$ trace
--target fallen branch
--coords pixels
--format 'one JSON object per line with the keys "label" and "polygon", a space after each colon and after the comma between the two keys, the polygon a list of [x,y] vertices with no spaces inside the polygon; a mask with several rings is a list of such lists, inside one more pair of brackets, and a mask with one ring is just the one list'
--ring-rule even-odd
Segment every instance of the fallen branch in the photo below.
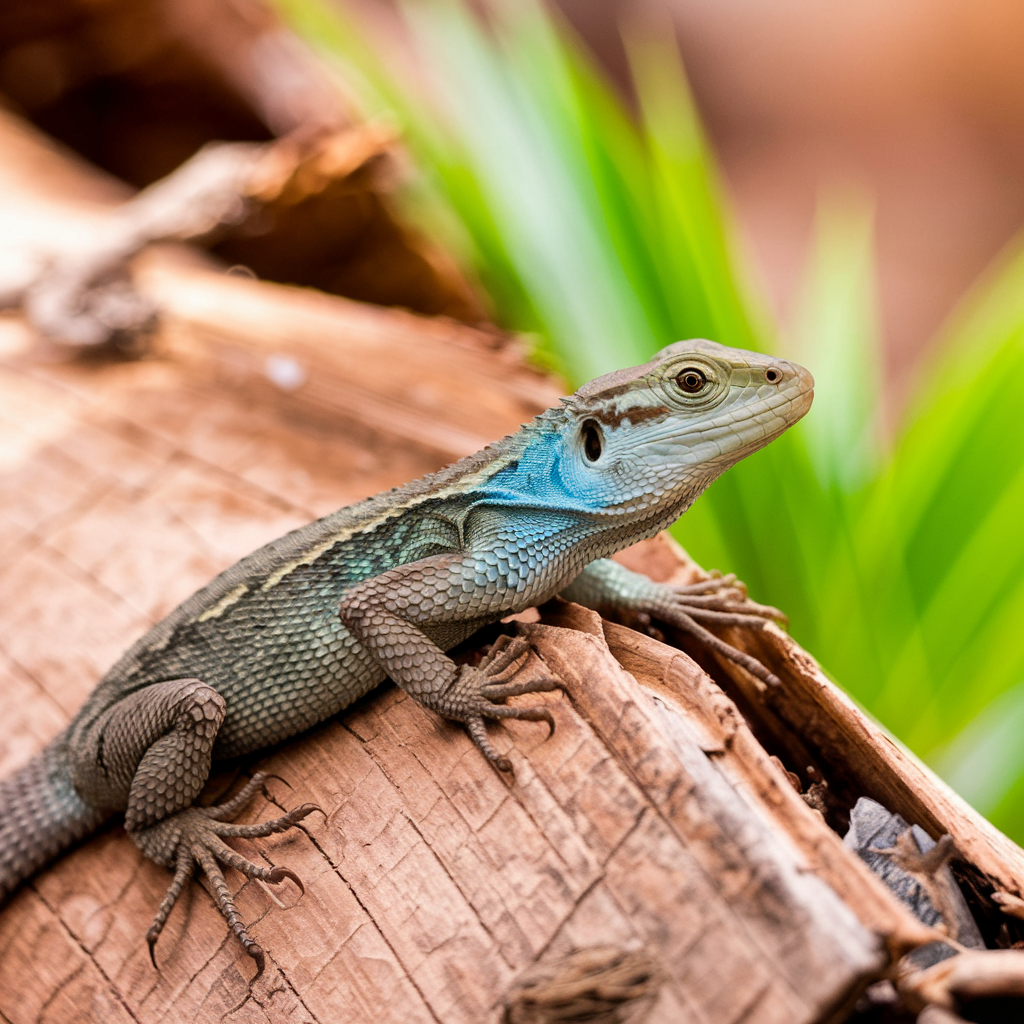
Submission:
{"label": "fallen branch", "polygon": [[1000,998],[1024,998],[1024,950],[996,950],[974,951],[968,950],[922,971],[911,971],[899,976],[899,988],[912,1009],[922,1009],[932,1005],[955,1012],[974,1000]]}
{"label": "fallen branch", "polygon": [[112,210],[97,226],[87,247],[77,245],[68,254],[57,249],[36,253],[35,276],[0,284],[0,292],[9,306],[22,305],[29,321],[44,336],[66,345],[88,347],[115,341],[128,349],[155,329],[159,305],[134,286],[130,263],[147,247],[160,241],[204,239],[222,228],[241,226],[268,203],[297,203],[384,154],[392,140],[390,133],[372,125],[304,139],[300,135],[265,144],[210,144],[175,171]]}

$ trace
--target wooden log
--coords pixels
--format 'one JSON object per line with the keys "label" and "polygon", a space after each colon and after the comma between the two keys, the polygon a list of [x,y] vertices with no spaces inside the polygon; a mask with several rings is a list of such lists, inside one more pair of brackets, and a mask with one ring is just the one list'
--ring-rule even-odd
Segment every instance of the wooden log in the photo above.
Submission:
{"label": "wooden log", "polygon": [[553,382],[525,366],[521,346],[509,337],[468,327],[446,318],[426,318],[319,293],[228,276],[181,256],[181,251],[163,247],[147,255],[136,269],[136,284],[161,310],[166,329],[156,343],[156,351],[182,365],[188,365],[192,376],[218,387],[244,391],[287,416],[338,428],[341,424],[372,437],[386,436],[419,446],[449,461],[478,450],[556,402],[561,392]]}
{"label": "wooden log", "polygon": [[[774,624],[755,635],[727,629],[722,635],[767,664],[778,666],[782,686],[769,691],[741,668],[715,655],[700,655],[755,728],[762,743],[811,785],[816,777],[827,780],[830,800],[839,813],[830,815],[834,826],[844,826],[843,808],[849,809],[862,796],[875,800],[912,823],[919,824],[935,838],[944,834],[951,836],[961,856],[956,869],[960,883],[975,895],[974,913],[982,917],[990,938],[1008,926],[1008,920],[993,892],[1024,896],[1024,851],[990,823],[868,715],[821,671],[815,660]],[[659,579],[688,578],[675,553],[650,551],[633,557],[632,566]],[[1009,933],[1018,941],[1024,937],[1015,925]],[[685,637],[673,638],[686,647]]]}
{"label": "wooden log", "polygon": [[[566,684],[566,694],[548,697],[559,726],[549,741],[540,725],[518,723],[494,735],[517,769],[512,781],[485,766],[461,730],[386,687],[343,717],[242,768],[271,770],[270,801],[282,808],[310,799],[325,808],[299,831],[240,848],[298,871],[307,892],[249,882],[238,888],[239,906],[270,955],[268,973],[251,987],[252,964],[230,940],[208,894],[195,886],[161,939],[159,973],[149,963],[143,934],[167,878],[113,824],[27,885],[0,915],[0,1012],[10,1021],[199,1019],[496,1021],[521,972],[594,946],[645,956],[659,982],[647,996],[648,1020],[792,1021],[837,1019],[894,955],[930,937],[798,795],[755,736],[764,715],[747,715],[684,652],[572,606],[555,605],[524,629],[539,655]],[[66,722],[102,670],[145,626],[246,550],[317,513],[435,466],[441,455],[389,433],[333,431],[319,418],[286,416],[254,391],[224,389],[192,358],[92,365],[32,363],[27,330],[14,319],[6,321],[2,387],[5,551],[0,582],[4,771],[22,762]],[[224,285],[224,323],[246,325],[237,310],[250,292],[258,321],[281,295],[278,289],[218,277],[197,288],[206,310]],[[873,751],[889,742],[816,675],[821,717],[840,735],[852,728]],[[422,341],[450,327],[397,314],[403,343],[448,345],[451,359],[436,372],[447,379],[469,341]],[[626,554],[627,561],[656,575],[694,572],[666,540]],[[781,634],[772,667],[814,664]],[[922,769],[902,784],[926,804],[941,787]],[[1000,886],[1020,892],[1012,856],[999,859]],[[191,344],[201,350],[203,318],[191,308],[173,330],[198,325]],[[493,395],[503,395],[509,369],[495,365]],[[253,821],[274,811],[260,800],[245,815]],[[344,338],[346,304],[337,306],[337,337]],[[311,296],[310,316],[327,316],[320,297]],[[984,830],[972,812],[958,808],[969,827]]]}
{"label": "wooden log", "polygon": [[[160,942],[158,974],[148,962],[143,933],[166,879],[113,825],[27,885],[0,916],[0,1011],[12,1022],[35,1020],[194,1018],[477,1021],[495,1019],[519,971],[582,945],[642,950],[661,972],[651,1020],[819,1020],[852,996],[887,960],[885,945],[914,942],[916,925],[855,862],[841,891],[805,856],[816,843],[841,856],[841,845],[762,754],[760,790],[752,790],[722,769],[749,740],[731,704],[685,654],[612,625],[580,609],[554,609],[568,629],[542,624],[527,627],[538,652],[566,683],[568,695],[549,697],[559,726],[547,742],[541,725],[524,724],[494,734],[517,768],[514,782],[484,765],[460,728],[440,721],[390,687],[258,764],[282,778],[268,786],[276,806],[312,800],[327,811],[298,832],[241,847],[299,872],[307,895],[247,883],[238,890],[239,907],[270,954],[267,975],[250,988],[251,963],[231,941],[207,894],[195,887]],[[23,530],[0,575],[0,647],[5,653],[4,734],[27,733],[3,758],[6,770],[25,758],[67,719],[116,650],[223,564],[309,514],[385,481],[338,482],[339,459],[319,461],[342,438],[291,426],[243,396],[222,395],[212,416],[209,396],[164,364],[32,367],[14,355],[3,365],[4,396],[30,393],[33,404],[4,429],[22,443],[7,450],[4,513]],[[237,450],[240,434],[254,431],[267,462],[256,482]],[[800,851],[782,822],[794,814],[811,837]],[[414,473],[409,457],[382,471],[400,478]],[[349,440],[349,465],[375,453]],[[271,810],[260,800],[248,812],[254,818]]]}
{"label": "wooden log", "polygon": [[[0,913],[0,1021],[330,1021],[537,1022],[604,1009],[607,1020],[792,1022],[843,1021],[860,993],[906,950],[934,938],[840,840],[844,817],[858,796],[871,795],[933,833],[951,832],[963,856],[957,870],[989,941],[1013,942],[991,890],[1024,896],[1021,854],[861,713],[781,630],[731,638],[766,660],[785,685],[770,692],[733,667],[556,602],[519,626],[566,692],[546,695],[558,727],[549,740],[542,725],[518,722],[492,733],[517,770],[510,780],[486,767],[463,732],[386,686],[337,720],[212,780],[206,797],[213,800],[258,766],[277,775],[244,815],[253,821],[310,799],[325,809],[288,834],[238,846],[245,854],[297,870],[307,891],[232,878],[241,912],[268,953],[268,970],[258,981],[202,885],[192,885],[158,945],[159,972],[150,965],[144,937],[168,873],[143,859],[116,821],[29,882]],[[553,400],[554,386],[521,366],[514,349],[470,328],[226,276],[165,249],[139,266],[136,279],[163,311],[163,332],[147,359],[40,362],[38,340],[17,316],[0,317],[0,772],[18,767],[66,724],[102,672],[137,635],[218,571],[259,544],[319,514],[427,471],[508,430]],[[664,537],[623,554],[623,561],[657,578],[687,580],[698,570]],[[904,986],[918,998],[941,984]]]}

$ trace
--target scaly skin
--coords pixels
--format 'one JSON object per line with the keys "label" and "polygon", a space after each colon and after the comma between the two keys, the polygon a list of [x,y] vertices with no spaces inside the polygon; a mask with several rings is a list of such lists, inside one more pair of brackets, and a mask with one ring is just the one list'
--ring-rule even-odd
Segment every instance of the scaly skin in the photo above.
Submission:
{"label": "scaly skin", "polygon": [[609,561],[608,556],[667,527],[729,466],[771,441],[806,412],[813,396],[811,375],[794,364],[700,340],[671,344],[647,364],[601,377],[503,440],[431,476],[347,507],[267,545],[228,569],[145,634],[107,673],[66,731],[18,773],[0,784],[0,897],[111,815],[123,811],[126,831],[147,856],[176,872],[148,936],[150,951],[179,893],[197,866],[205,871],[229,925],[262,971],[264,953],[245,931],[218,864],[273,882],[295,877],[286,868],[252,865],[222,841],[225,836],[261,837],[290,827],[315,808],[306,804],[275,820],[252,826],[228,822],[261,785],[259,774],[231,802],[214,808],[193,807],[214,762],[264,749],[335,715],[388,676],[426,708],[464,723],[482,753],[502,770],[509,767],[487,741],[485,718],[551,719],[545,708],[504,705],[510,695],[552,688],[554,680],[513,681],[526,652],[522,640],[501,641],[481,666],[457,666],[445,653],[484,625],[561,594],[597,609],[643,612],[688,630],[771,683],[774,679],[761,665],[709,634],[701,623],[761,625],[778,612],[751,603],[731,576],[685,589],[656,584]]}

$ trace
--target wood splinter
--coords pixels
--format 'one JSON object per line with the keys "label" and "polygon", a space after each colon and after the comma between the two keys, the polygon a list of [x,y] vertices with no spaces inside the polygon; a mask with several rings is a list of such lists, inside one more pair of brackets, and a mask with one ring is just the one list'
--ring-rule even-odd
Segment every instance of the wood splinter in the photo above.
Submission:
{"label": "wood splinter", "polygon": [[611,945],[578,949],[563,956],[540,962],[523,973],[512,986],[506,998],[505,1024],[554,1024],[560,1022],[586,1021],[590,1024],[615,1024],[642,1020],[654,999],[662,980],[662,974],[654,959],[642,951],[630,951]]}
{"label": "wood splinter", "polygon": [[991,898],[993,902],[999,905],[1003,913],[1010,916],[1024,921],[1024,900],[1018,896],[1005,892],[997,891],[993,893]]}
{"label": "wood splinter", "polygon": [[33,272],[17,281],[0,281],[0,306],[22,308],[31,324],[46,338],[72,347],[95,347],[112,341],[129,348],[155,328],[159,310],[152,298],[135,289],[130,272],[131,260],[146,247],[157,242],[199,240],[221,229],[239,226],[263,206],[276,201],[294,203],[356,170],[384,152],[393,139],[391,131],[377,126],[362,126],[339,132],[296,133],[271,143],[210,143],[174,171],[114,209],[102,223],[86,250],[38,252]]}

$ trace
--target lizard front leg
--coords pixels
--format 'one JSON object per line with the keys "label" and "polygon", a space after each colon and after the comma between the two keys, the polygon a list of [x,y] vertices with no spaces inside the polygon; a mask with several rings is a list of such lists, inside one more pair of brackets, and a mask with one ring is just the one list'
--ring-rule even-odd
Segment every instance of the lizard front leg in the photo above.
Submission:
{"label": "lizard front leg", "polygon": [[117,702],[72,738],[72,772],[76,789],[94,804],[125,809],[125,829],[145,855],[162,866],[174,869],[174,877],[146,938],[155,967],[155,943],[176,900],[197,866],[208,875],[216,901],[235,935],[262,972],[265,958],[262,948],[247,934],[219,865],[227,864],[247,876],[277,883],[289,877],[301,887],[299,879],[288,868],[260,866],[247,860],[223,842],[225,837],[255,838],[286,830],[316,808],[308,803],[278,818],[254,825],[239,825],[228,822],[260,788],[266,776],[258,772],[234,798],[216,807],[193,806],[209,775],[213,745],[225,713],[225,703],[218,691],[196,679],[181,679],[148,685]]}
{"label": "lizard front leg", "polygon": [[501,771],[511,771],[510,761],[496,753],[487,736],[483,720],[510,718],[546,721],[553,731],[554,719],[544,706],[507,706],[502,703],[507,696],[556,689],[560,683],[551,677],[535,678],[524,684],[511,681],[528,654],[528,645],[521,638],[496,644],[481,666],[457,665],[425,631],[444,632],[446,627],[494,622],[512,606],[516,591],[510,592],[498,578],[481,586],[474,556],[453,553],[433,556],[394,569],[360,583],[345,595],[339,609],[341,620],[396,684],[421,704],[444,717],[464,723],[477,748]]}
{"label": "lizard front leg", "polygon": [[620,612],[644,613],[693,636],[707,647],[740,665],[757,678],[772,686],[779,685],[779,679],[757,660],[715,636],[704,624],[733,625],[760,630],[770,620],[786,621],[784,614],[777,609],[750,601],[744,585],[733,575],[719,576],[688,586],[678,586],[656,582],[609,559],[593,561],[559,596],[606,614]]}

